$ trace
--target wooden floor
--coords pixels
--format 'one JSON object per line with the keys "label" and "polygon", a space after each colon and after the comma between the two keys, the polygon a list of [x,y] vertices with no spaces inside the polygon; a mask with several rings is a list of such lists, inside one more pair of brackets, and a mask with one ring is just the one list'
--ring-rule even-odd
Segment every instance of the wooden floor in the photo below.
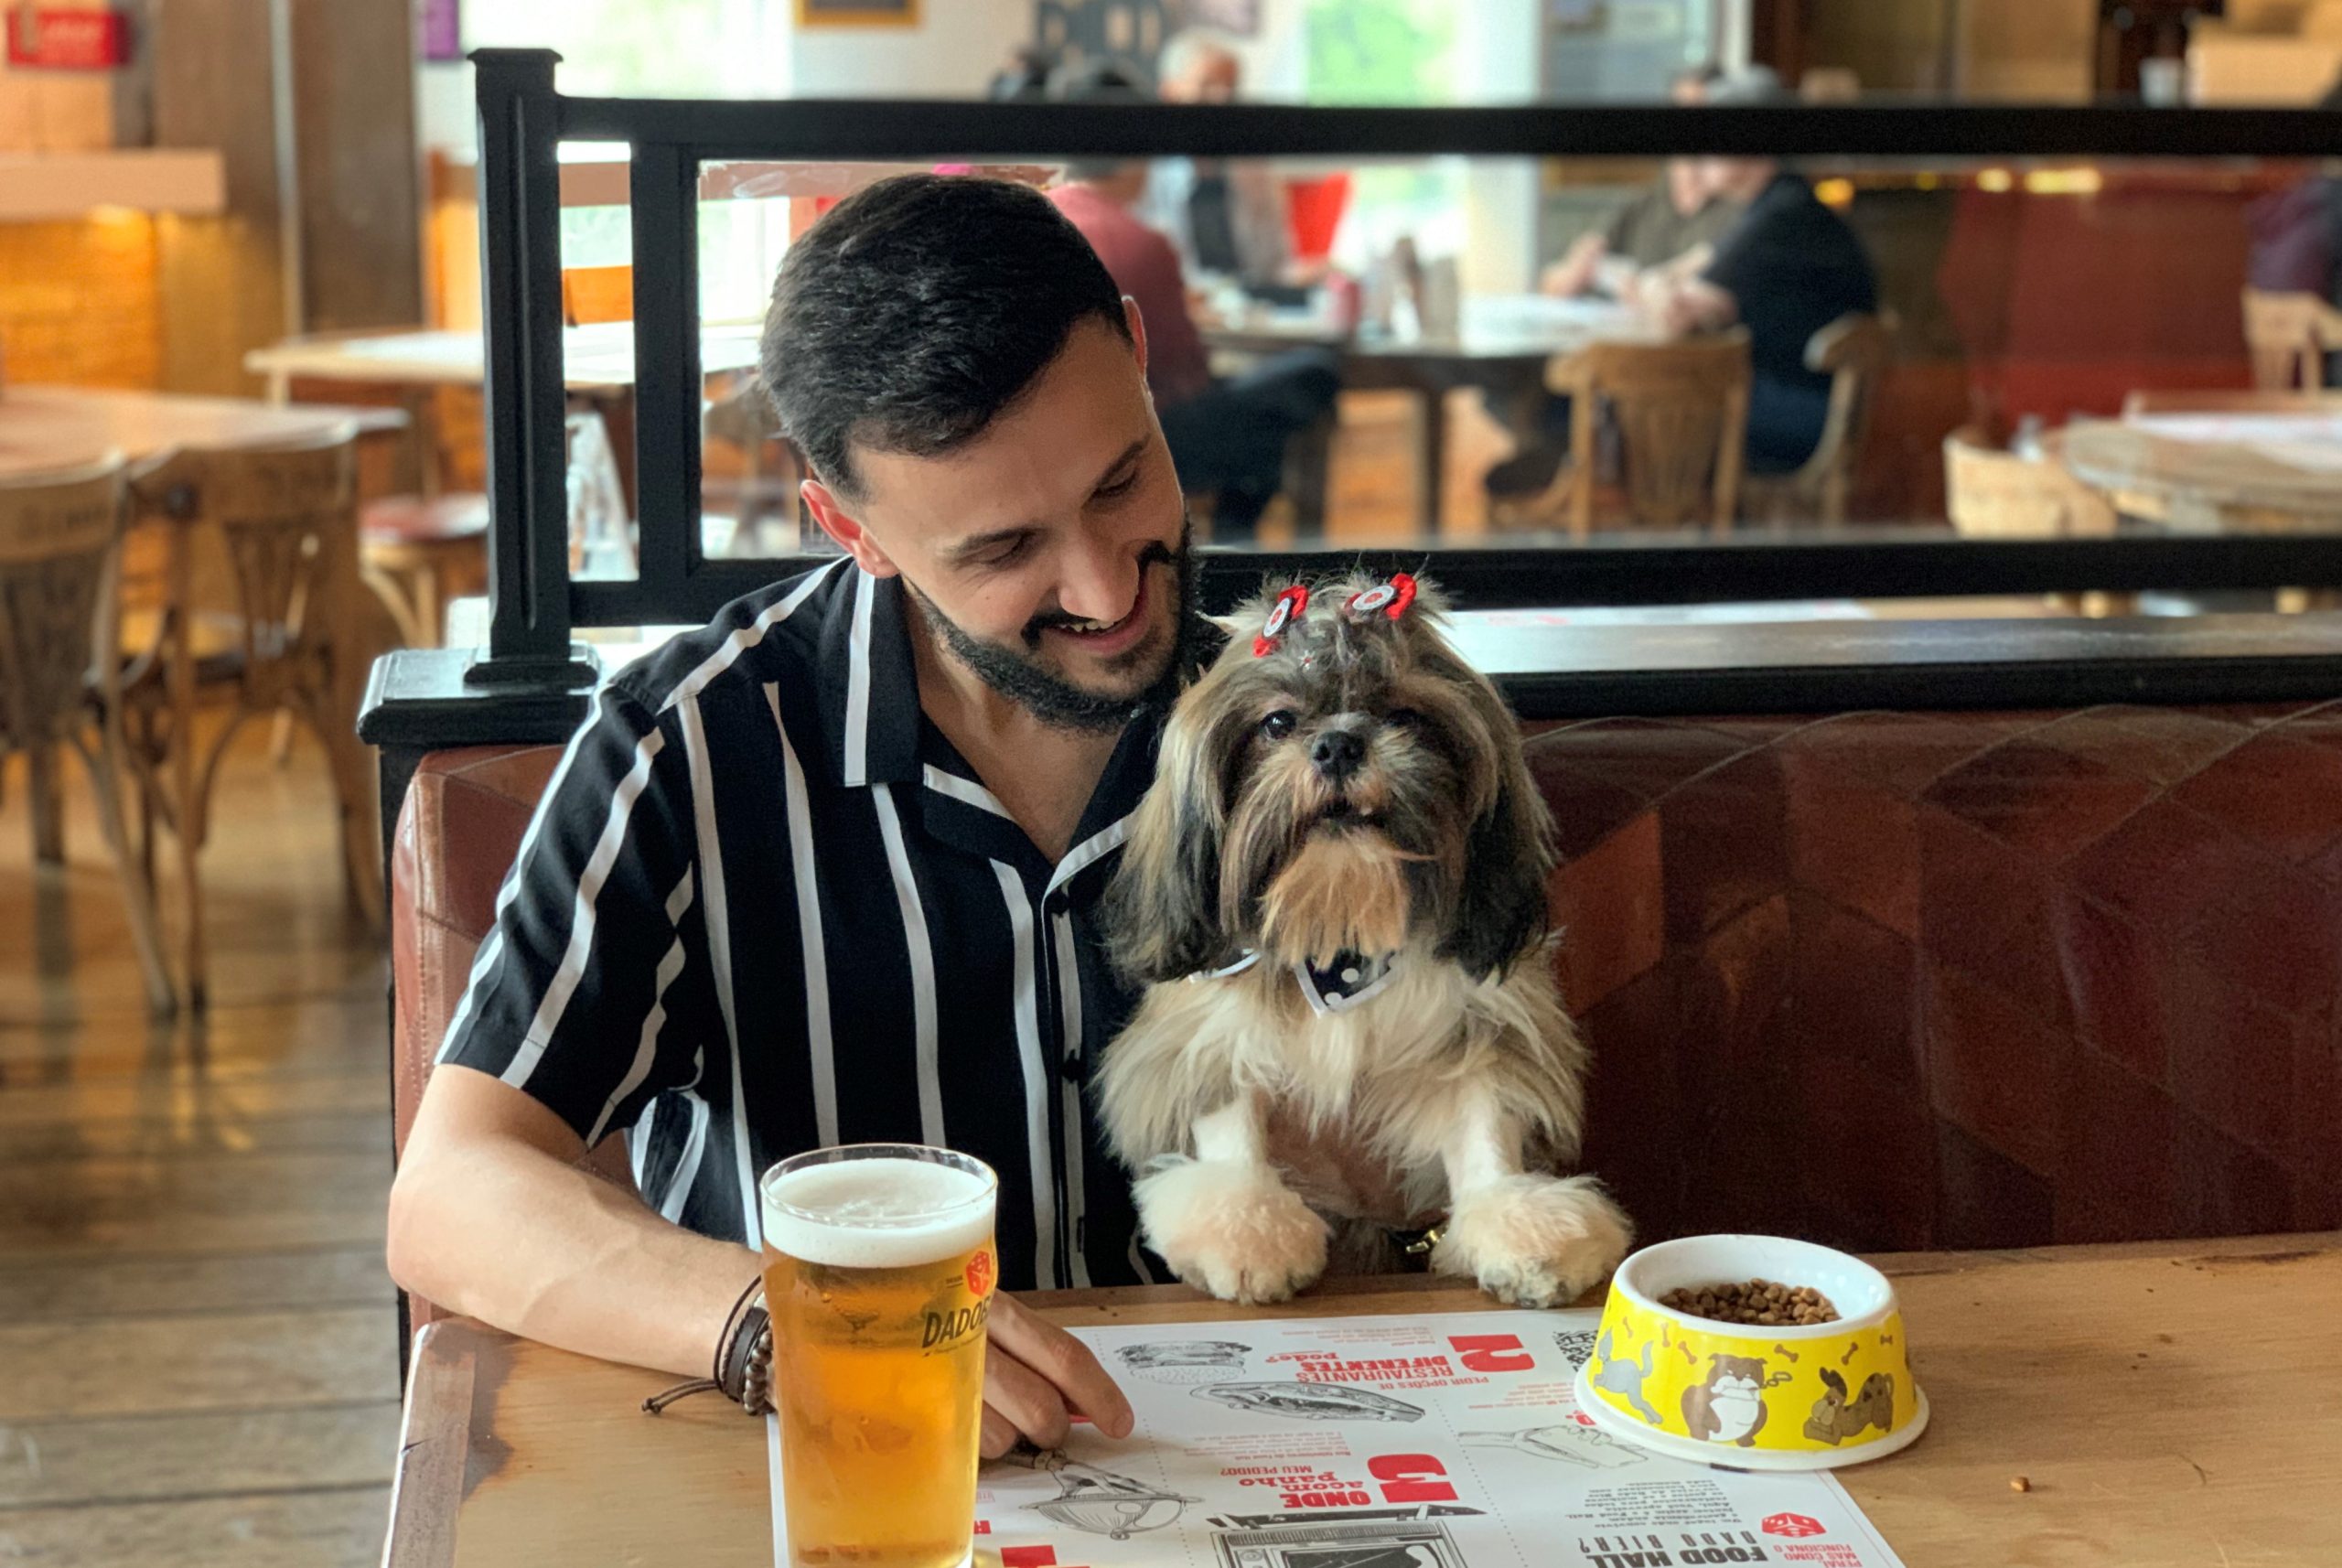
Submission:
{"label": "wooden floor", "polygon": [[398,1420],[394,1316],[381,1252],[390,1162],[383,959],[345,901],[325,766],[313,743],[271,768],[263,727],[249,726],[224,769],[206,867],[213,1004],[207,1026],[150,1027],[109,864],[80,778],[72,779],[67,867],[35,872],[20,764],[8,770],[0,818],[0,1564],[314,1568],[379,1561]]}

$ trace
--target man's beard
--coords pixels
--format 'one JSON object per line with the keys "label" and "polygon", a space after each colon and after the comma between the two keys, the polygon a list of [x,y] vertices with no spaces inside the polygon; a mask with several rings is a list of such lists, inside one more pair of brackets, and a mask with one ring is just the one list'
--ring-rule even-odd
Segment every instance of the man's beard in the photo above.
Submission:
{"label": "man's beard", "polygon": [[[945,616],[931,599],[913,586],[910,592],[952,656],[1000,694],[1055,728],[1100,733],[1121,730],[1142,707],[1169,703],[1192,648],[1197,610],[1190,530],[1184,529],[1176,553],[1157,542],[1148,545],[1140,557],[1142,578],[1158,566],[1170,567],[1174,635],[1161,672],[1141,692],[1121,696],[1095,693],[1058,677],[1037,660],[1004,645],[974,637]],[[1043,632],[1054,627],[1082,624],[1082,618],[1058,610],[1035,616],[1021,631],[1025,646],[1037,655]],[[1144,658],[1149,652],[1151,639],[1112,662]]]}

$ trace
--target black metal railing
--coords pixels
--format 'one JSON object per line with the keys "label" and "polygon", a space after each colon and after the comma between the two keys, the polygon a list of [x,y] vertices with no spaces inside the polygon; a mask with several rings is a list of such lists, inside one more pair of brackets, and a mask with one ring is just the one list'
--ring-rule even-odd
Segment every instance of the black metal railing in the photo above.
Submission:
{"label": "black metal railing", "polygon": [[[574,626],[698,622],[732,597],[803,568],[804,558],[710,562],[699,548],[702,364],[699,343],[697,193],[701,164],[710,160],[1058,159],[1080,155],[1345,157],[1756,155],[1853,157],[2320,157],[2342,153],[2342,113],[2316,111],[1901,105],[1761,108],[1569,107],[1394,109],[645,100],[564,97],[554,90],[555,54],[542,50],[483,50],[475,55],[479,117],[492,613],[489,644],[467,678],[477,685],[572,679]],[[1452,547],[1361,553],[1373,564],[1436,559],[1440,577],[1472,607],[2342,585],[2342,534],[2257,537],[2015,541],[1853,539],[1832,543],[1636,542],[1555,550]],[[623,141],[630,149],[639,575],[628,581],[571,581],[567,567],[557,145],[563,140]],[[1317,557],[1207,555],[1205,596],[1219,605],[1273,573]]]}

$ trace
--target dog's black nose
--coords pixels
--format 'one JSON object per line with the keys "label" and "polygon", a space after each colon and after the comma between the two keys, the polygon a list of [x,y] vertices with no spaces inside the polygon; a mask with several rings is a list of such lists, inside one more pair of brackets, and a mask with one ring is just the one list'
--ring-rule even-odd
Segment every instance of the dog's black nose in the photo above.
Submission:
{"label": "dog's black nose", "polygon": [[1338,781],[1356,770],[1365,755],[1365,745],[1360,736],[1348,730],[1330,730],[1318,735],[1313,742],[1310,754],[1313,764],[1327,779]]}

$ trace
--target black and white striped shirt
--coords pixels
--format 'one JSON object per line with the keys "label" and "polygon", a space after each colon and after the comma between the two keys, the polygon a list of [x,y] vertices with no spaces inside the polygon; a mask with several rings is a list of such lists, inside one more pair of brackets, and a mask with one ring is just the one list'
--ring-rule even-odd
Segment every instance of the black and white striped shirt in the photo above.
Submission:
{"label": "black and white striped shirt", "polygon": [[562,761],[524,839],[439,1058],[496,1075],[553,1109],[591,1144],[624,1129],[639,1187],[653,1208],[698,1232],[757,1244],[757,1176],[773,1161],[818,1145],[881,1141],[944,1144],[983,1159],[999,1174],[1002,1283],[1017,1289],[1136,1283],[1146,1277],[1125,1175],[1100,1148],[1083,1101],[1088,1070],[1135,1001],[1104,961],[1098,908],[1133,811],[1151,777],[1159,721],[1135,721],[1121,740],[1063,859],[1049,863],[920,710],[900,585],[839,562],[750,596],[610,679]]}

